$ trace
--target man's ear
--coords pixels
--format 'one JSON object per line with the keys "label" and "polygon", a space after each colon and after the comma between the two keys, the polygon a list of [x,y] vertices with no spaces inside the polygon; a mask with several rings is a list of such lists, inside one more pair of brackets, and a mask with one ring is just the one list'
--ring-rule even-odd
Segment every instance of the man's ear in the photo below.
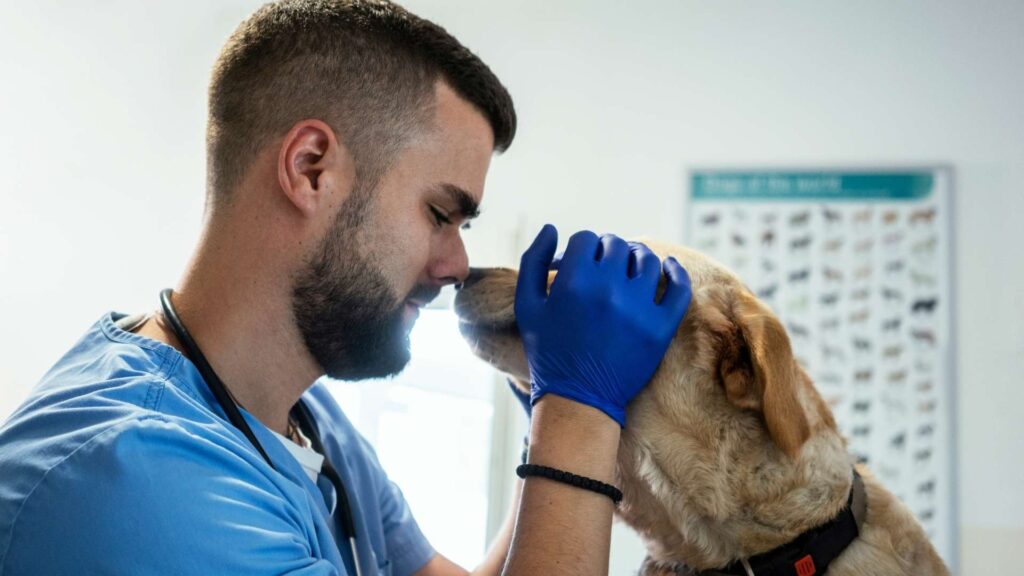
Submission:
{"label": "man's ear", "polygon": [[778,318],[749,292],[744,290],[738,293],[732,307],[733,330],[724,340],[719,369],[728,400],[738,407],[762,412],[770,436],[776,445],[791,457],[796,457],[801,447],[811,434],[808,417],[798,397],[802,379],[791,349],[788,337]]}
{"label": "man's ear", "polygon": [[349,194],[355,177],[354,163],[347,149],[337,138],[333,129],[322,120],[308,119],[296,123],[282,139],[277,165],[277,173],[279,184],[284,195],[300,212],[310,216],[325,205],[339,206]]}

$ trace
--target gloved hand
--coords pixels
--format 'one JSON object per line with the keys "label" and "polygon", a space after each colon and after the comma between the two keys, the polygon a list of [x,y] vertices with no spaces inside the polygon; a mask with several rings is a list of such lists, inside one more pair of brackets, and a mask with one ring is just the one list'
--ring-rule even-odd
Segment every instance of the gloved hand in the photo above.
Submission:
{"label": "gloved hand", "polygon": [[[515,299],[515,312],[531,375],[533,405],[546,394],[552,393],[601,410],[624,427],[626,404],[650,381],[692,299],[688,274],[674,258],[667,258],[663,266],[650,249],[639,243],[631,244],[613,235],[598,236],[586,230],[571,236],[548,294],[547,277],[557,245],[557,231],[552,225],[546,225],[522,257]],[[662,270],[669,282],[660,302],[654,301]]]}

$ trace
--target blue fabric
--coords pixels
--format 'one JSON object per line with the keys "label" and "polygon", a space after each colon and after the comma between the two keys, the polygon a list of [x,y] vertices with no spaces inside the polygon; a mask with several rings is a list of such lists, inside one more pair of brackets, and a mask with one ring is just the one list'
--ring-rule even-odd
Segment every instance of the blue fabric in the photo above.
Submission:
{"label": "blue fabric", "polygon": [[[167,345],[118,329],[113,323],[123,315],[107,314],[47,373],[22,406],[0,427],[0,575],[49,574],[148,574],[353,575],[348,544],[335,544],[325,499],[336,502],[330,482],[313,483],[277,438],[251,415],[242,412],[278,470],[270,468],[244,436],[230,424],[191,362]],[[344,481],[352,505],[363,575],[414,574],[434,555],[397,486],[386,477],[371,446],[356,432],[322,383],[314,384],[303,397],[313,414],[328,457]]]}

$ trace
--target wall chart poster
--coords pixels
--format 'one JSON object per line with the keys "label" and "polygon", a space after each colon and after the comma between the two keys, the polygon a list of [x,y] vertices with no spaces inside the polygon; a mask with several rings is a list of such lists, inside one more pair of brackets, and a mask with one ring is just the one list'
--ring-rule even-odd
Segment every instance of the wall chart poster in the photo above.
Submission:
{"label": "wall chart poster", "polygon": [[787,328],[796,355],[831,406],[852,453],[867,465],[916,515],[948,564],[956,567],[957,539],[954,378],[952,235],[952,170],[947,168],[899,170],[698,170],[690,173],[687,207],[686,243],[730,267],[779,316]]}

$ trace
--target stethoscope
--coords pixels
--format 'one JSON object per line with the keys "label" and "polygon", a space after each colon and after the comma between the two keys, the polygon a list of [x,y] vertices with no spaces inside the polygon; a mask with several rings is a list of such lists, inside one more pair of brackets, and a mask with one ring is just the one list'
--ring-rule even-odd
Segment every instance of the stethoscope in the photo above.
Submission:
{"label": "stethoscope", "polygon": [[[243,433],[271,468],[277,469],[254,434],[221,380],[217,375],[181,321],[171,301],[172,289],[166,289],[159,293],[163,311],[175,334],[212,393],[234,426]],[[338,502],[338,508],[341,513],[341,527],[351,549],[356,576],[362,576],[356,541],[356,534],[353,517],[348,498],[342,479],[327,459],[326,454],[309,409],[300,398],[289,414],[298,424],[303,433],[309,438],[315,450],[324,456],[321,472],[329,479],[336,491]]]}

